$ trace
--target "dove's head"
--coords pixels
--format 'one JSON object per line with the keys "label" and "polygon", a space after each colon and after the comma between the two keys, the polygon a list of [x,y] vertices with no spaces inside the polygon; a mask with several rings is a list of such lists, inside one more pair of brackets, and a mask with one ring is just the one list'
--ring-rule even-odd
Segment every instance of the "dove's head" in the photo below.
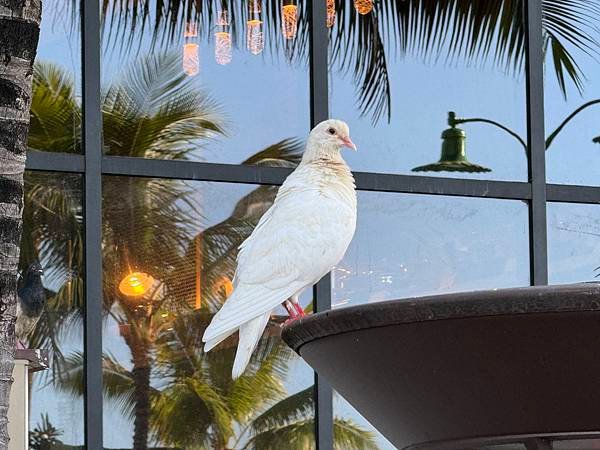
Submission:
{"label": "dove's head", "polygon": [[343,147],[347,147],[356,150],[356,147],[350,138],[349,127],[345,122],[333,119],[329,119],[320,123],[313,128],[309,135],[306,148],[305,157],[316,158],[324,158],[339,157],[339,152]]}

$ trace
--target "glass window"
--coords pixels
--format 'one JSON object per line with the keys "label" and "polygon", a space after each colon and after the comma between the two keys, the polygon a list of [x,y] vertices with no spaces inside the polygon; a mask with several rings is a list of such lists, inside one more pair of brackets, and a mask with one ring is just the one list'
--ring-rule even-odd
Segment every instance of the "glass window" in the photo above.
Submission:
{"label": "glass window", "polygon": [[450,292],[529,285],[529,254],[528,209],[526,203],[518,201],[388,193],[359,192],[357,231],[344,258],[333,270],[333,306],[338,307],[363,303]]}
{"label": "glass window", "polygon": [[[17,327],[19,339],[26,348],[47,350],[50,361],[49,369],[33,373],[30,382],[30,441],[33,448],[58,448],[62,444],[70,446],[82,445],[84,441],[82,382],[83,364],[83,306],[84,300],[83,269],[82,176],[43,172],[27,172],[25,178],[24,212],[20,262],[19,301],[24,312],[21,317],[38,318],[37,322],[28,320],[29,326]],[[42,275],[32,270],[38,263],[44,271]]]}
{"label": "glass window", "polygon": [[354,448],[360,448],[369,449],[374,448],[378,450],[396,450],[396,447],[389,442],[386,438],[349,403],[338,393],[334,391],[333,411],[334,417],[334,435],[343,431],[355,434],[356,438]]}
{"label": "glass window", "polygon": [[81,153],[81,75],[80,20],[79,3],[68,0],[49,0],[44,2],[42,16],[40,35],[32,82],[32,93],[31,118],[28,142],[29,149],[42,151],[71,153]]}
{"label": "glass window", "polygon": [[548,250],[549,282],[553,284],[591,281],[595,281],[598,274],[600,263],[600,206],[588,204],[548,203]]}
{"label": "glass window", "polygon": [[[258,1],[212,4],[199,10],[177,3],[166,9],[161,1],[151,0],[141,8],[123,9],[121,3],[104,3],[104,18],[102,77],[105,94],[102,99],[105,153],[109,155],[229,163],[254,163],[249,158],[262,149],[272,152],[297,150],[310,127],[309,81],[307,47],[306,2],[296,2],[292,5],[269,4]],[[262,161],[265,165],[278,164],[277,157]],[[285,13],[286,35],[282,29],[282,18]]]}
{"label": "glass window", "polygon": [[[250,233],[274,198],[277,187],[105,176],[103,184],[103,229],[104,309],[106,316],[104,331],[104,385],[106,401],[104,411],[104,445],[110,448],[140,448],[146,445],[180,448],[244,448],[287,448],[286,442],[293,440],[309,447],[314,444],[313,371],[283,343],[279,336],[281,323],[287,318],[284,308],[275,310],[245,374],[235,382],[230,379],[237,338],[236,334],[208,353],[203,352],[202,335],[211,318],[231,292],[237,248]],[[300,299],[304,308],[310,305],[312,292]]]}
{"label": "glass window", "polygon": [[546,34],[545,49],[546,59],[545,82],[545,116],[547,140],[547,180],[552,183],[599,185],[598,174],[600,170],[600,80],[597,75],[598,71],[598,61],[597,56],[600,50],[600,6],[597,1],[577,1],[575,2],[553,2],[553,10],[545,14]]}
{"label": "glass window", "polygon": [[[524,33],[522,5],[512,1],[478,2],[476,7],[467,7],[460,1],[395,2],[393,8],[386,2],[344,0],[330,3],[331,48],[330,97],[332,116],[344,119],[349,123],[358,152],[347,157],[353,170],[508,180],[527,180],[525,83],[524,70]],[[440,158],[443,132],[444,138],[444,164],[435,164]],[[449,112],[456,112],[452,125],[448,124]],[[471,123],[461,123],[461,119],[477,119]]]}

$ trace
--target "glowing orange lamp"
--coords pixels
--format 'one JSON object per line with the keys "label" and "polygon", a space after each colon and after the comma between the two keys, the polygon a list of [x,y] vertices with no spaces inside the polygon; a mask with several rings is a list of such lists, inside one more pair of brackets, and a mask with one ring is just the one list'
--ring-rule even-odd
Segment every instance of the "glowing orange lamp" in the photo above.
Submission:
{"label": "glowing orange lamp", "polygon": [[373,8],[373,0],[355,0],[354,3],[355,8],[358,13],[362,15],[365,15],[371,12]]}
{"label": "glowing orange lamp", "polygon": [[335,24],[336,15],[335,0],[327,0],[326,7],[327,5],[327,27],[330,28]]}
{"label": "glowing orange lamp", "polygon": [[282,32],[285,39],[291,39],[295,38],[297,30],[297,6],[291,3],[283,6],[282,9]]}
{"label": "glowing orange lamp", "polygon": [[138,297],[144,295],[154,283],[154,279],[151,275],[141,272],[132,272],[122,279],[119,285],[119,291],[123,294],[130,297]]}

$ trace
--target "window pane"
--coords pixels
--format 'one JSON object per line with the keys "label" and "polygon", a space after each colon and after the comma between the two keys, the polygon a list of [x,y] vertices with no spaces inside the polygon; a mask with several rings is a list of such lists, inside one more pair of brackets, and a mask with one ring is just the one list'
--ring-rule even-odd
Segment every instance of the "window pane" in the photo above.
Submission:
{"label": "window pane", "polygon": [[368,445],[374,445],[379,450],[395,450],[396,448],[348,402],[338,393],[334,391],[333,413],[334,415],[334,435],[338,432],[342,432],[344,428],[347,433],[354,433],[358,442],[363,442],[362,448],[373,448]]}
{"label": "window pane", "polygon": [[298,31],[295,38],[283,39],[281,25],[281,6],[275,3],[247,2],[228,2],[229,9],[213,3],[198,10],[176,2],[166,9],[161,1],[151,0],[144,5],[150,14],[133,3],[105,3],[103,45],[102,82],[107,94],[103,99],[104,137],[105,152],[110,155],[170,159],[181,159],[225,163],[254,163],[246,160],[261,150],[274,152],[273,158],[262,161],[266,165],[280,165],[284,159],[279,152],[285,150],[284,155],[298,151],[310,126],[307,44],[306,2],[297,2],[296,14]]}
{"label": "window pane", "polygon": [[595,205],[560,203],[548,203],[548,245],[549,283],[563,283],[595,281],[600,263],[600,205]]}
{"label": "window pane", "polygon": [[[83,306],[84,300],[83,269],[82,182],[81,176],[39,172],[27,172],[25,178],[25,197],[20,265],[23,274],[19,284],[19,299],[23,309],[32,311],[27,315],[35,318],[39,299],[46,302],[35,325],[20,338],[26,348],[42,349],[48,352],[51,364],[48,370],[33,373],[30,383],[30,439],[41,448],[62,448],[61,444],[74,446],[83,445],[84,437],[82,384],[83,356]],[[26,272],[38,261],[44,271],[42,276]]]}
{"label": "window pane", "polygon": [[42,151],[73,153],[81,153],[80,135],[81,131],[81,63],[79,2],[68,0],[49,0],[44,1],[38,50],[34,67],[32,90],[31,120],[28,141],[29,148]]}
{"label": "window pane", "polygon": [[[547,154],[547,177],[550,183],[558,183],[599,185],[598,174],[600,170],[600,140],[596,139],[600,134],[600,84],[597,55],[600,50],[600,4],[596,1],[560,2],[552,1],[553,13],[545,15],[546,28],[552,32],[547,34],[546,52],[545,91],[545,117],[548,149]],[[553,135],[572,114],[572,118],[554,137]],[[564,82],[556,74],[557,70],[564,78]]]}
{"label": "window pane", "polygon": [[[314,444],[313,401],[313,371],[280,340],[280,324],[287,318],[282,307],[275,311],[245,375],[235,382],[231,381],[231,371],[237,340],[236,334],[208,353],[204,353],[201,337],[211,318],[231,292],[237,247],[250,233],[274,198],[277,187],[105,176],[103,186],[103,226],[104,306],[106,321],[104,330],[105,404],[104,414],[105,446],[111,448],[131,448],[134,443],[171,448],[241,448],[252,439],[257,448],[286,448],[285,442],[295,438],[308,445]],[[311,301],[311,292],[301,299],[305,308]]]}
{"label": "window pane", "polygon": [[357,231],[344,258],[333,271],[333,303],[335,307],[432,294],[529,285],[528,209],[526,204],[520,201],[387,193],[359,192]]}
{"label": "window pane", "polygon": [[[478,2],[451,1],[391,2],[342,0],[336,2],[336,15],[331,34],[331,91],[330,96],[332,116],[348,120],[358,152],[347,157],[349,162],[355,170],[491,179],[527,180],[527,161],[525,148],[518,139],[526,141],[526,116],[524,62],[524,32],[521,2],[508,1]],[[415,168],[437,162],[440,157],[441,133],[448,128],[447,119],[449,110],[456,112],[458,117],[484,119],[498,122],[510,132],[489,123],[479,122],[458,125],[466,134],[466,155],[471,162],[488,169],[492,172],[472,172],[479,168],[461,163],[459,145],[464,137],[460,131],[453,130],[445,132],[447,151],[446,160],[455,163],[430,167],[424,172],[411,172]],[[372,10],[365,15],[358,14],[357,2],[363,5],[365,13],[372,5]],[[456,172],[434,172],[430,171],[450,168],[462,171]]]}

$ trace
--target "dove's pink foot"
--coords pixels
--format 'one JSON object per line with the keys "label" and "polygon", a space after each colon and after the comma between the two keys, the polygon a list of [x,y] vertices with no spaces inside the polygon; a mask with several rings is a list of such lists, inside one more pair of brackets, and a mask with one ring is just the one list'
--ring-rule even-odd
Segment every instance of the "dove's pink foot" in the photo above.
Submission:
{"label": "dove's pink foot", "polygon": [[306,315],[303,309],[299,303],[295,303],[294,301],[293,305],[296,310],[298,317],[303,317]]}
{"label": "dove's pink foot", "polygon": [[283,323],[283,325],[287,325],[288,323],[292,322],[305,314],[302,310],[302,314],[299,313],[297,306],[297,304],[289,300],[286,300],[283,304],[284,307],[288,313],[290,317]]}
{"label": "dove's pink foot", "polygon": [[26,349],[25,345],[23,343],[20,339],[17,338],[16,341],[16,349],[22,350]]}

